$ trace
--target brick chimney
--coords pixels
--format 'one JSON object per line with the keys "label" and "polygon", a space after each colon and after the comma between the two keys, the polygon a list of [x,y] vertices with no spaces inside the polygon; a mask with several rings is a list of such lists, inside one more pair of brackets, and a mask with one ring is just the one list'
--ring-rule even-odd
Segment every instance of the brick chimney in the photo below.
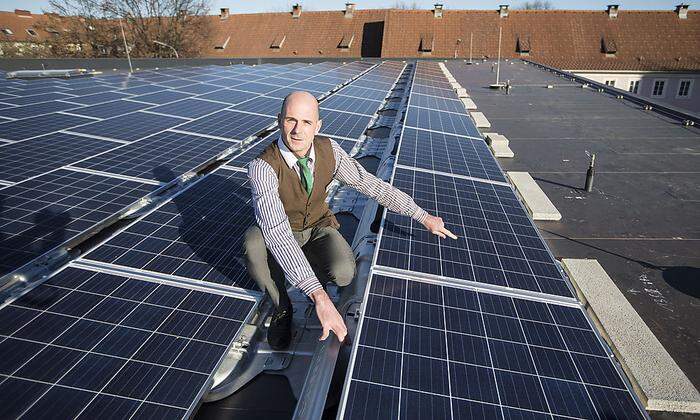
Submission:
{"label": "brick chimney", "polygon": [[344,16],[346,18],[352,18],[354,13],[355,7],[355,3],[345,3],[345,7]]}
{"label": "brick chimney", "polygon": [[32,18],[31,12],[27,10],[21,9],[15,9],[14,12],[17,15],[21,17],[30,18]]}
{"label": "brick chimney", "polygon": [[680,19],[687,19],[687,15],[689,7],[689,5],[685,4],[681,4],[676,6],[675,10],[677,14]]}
{"label": "brick chimney", "polygon": [[508,17],[509,9],[509,5],[499,5],[499,16],[502,18]]}
{"label": "brick chimney", "polygon": [[607,15],[608,13],[610,19],[614,19],[618,17],[618,13],[619,5],[608,5],[607,8]]}
{"label": "brick chimney", "polygon": [[229,15],[229,8],[221,8],[220,11],[220,18],[221,20],[225,20],[228,19]]}
{"label": "brick chimney", "polygon": [[442,18],[443,16],[443,4],[438,4],[436,3],[433,10],[434,18]]}
{"label": "brick chimney", "polygon": [[297,3],[292,6],[292,18],[299,18],[302,12],[302,7],[301,5]]}

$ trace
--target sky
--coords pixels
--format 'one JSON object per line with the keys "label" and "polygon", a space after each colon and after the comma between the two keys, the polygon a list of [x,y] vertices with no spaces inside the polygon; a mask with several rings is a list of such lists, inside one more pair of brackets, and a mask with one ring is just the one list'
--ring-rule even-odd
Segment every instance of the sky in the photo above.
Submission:
{"label": "sky", "polygon": [[[228,7],[231,13],[247,13],[281,11],[291,10],[291,5],[297,2],[301,4],[304,10],[342,10],[347,0],[308,0],[304,1],[268,0],[247,1],[235,0],[210,0],[212,14],[218,13],[219,9],[223,7]],[[497,9],[499,4],[509,4],[515,8],[526,0],[468,0],[457,1],[443,0],[350,0],[356,3],[356,9],[372,9],[392,7],[400,2],[409,5],[416,4],[423,9],[431,9],[434,3],[443,3],[446,10],[453,9]],[[608,4],[619,3],[621,9],[636,10],[640,9],[649,10],[674,10],[676,5],[683,2],[679,0],[620,0],[592,1],[570,0],[549,0],[555,9],[575,9],[604,10]],[[27,9],[35,13],[40,13],[44,9],[48,9],[48,0],[23,0],[19,3],[15,0],[0,0],[0,10],[11,11],[17,8]],[[693,11],[697,2],[686,2]]]}

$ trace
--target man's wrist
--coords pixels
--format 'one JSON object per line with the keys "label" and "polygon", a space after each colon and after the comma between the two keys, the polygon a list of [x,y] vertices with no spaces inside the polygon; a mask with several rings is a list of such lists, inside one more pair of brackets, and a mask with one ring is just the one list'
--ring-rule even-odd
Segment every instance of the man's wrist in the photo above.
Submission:
{"label": "man's wrist", "polygon": [[325,301],[330,299],[326,292],[323,288],[320,288],[315,290],[309,294],[309,296],[314,303],[317,304],[325,302]]}

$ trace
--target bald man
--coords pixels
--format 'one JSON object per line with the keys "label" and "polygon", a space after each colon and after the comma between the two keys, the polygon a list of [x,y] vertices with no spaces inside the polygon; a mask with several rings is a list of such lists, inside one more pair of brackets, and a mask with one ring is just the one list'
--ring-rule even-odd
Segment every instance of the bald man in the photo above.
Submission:
{"label": "bald man", "polygon": [[245,238],[246,261],[249,274],[274,302],[275,310],[268,331],[268,343],[274,350],[284,350],[291,342],[292,305],[287,293],[285,278],[292,285],[302,290],[313,302],[323,329],[320,339],[324,341],[332,330],[342,343],[347,333],[345,324],[323,287],[331,280],[341,287],[348,285],[355,275],[355,260],[351,248],[338,231],[339,224],[326,203],[326,189],[334,179],[359,191],[392,211],[412,217],[441,238],[457,238],[445,227],[441,218],[432,216],[418,206],[411,197],[369,173],[334,141],[326,137],[318,136],[322,123],[316,98],[307,92],[293,92],[285,98],[278,119],[280,137],[250,163],[248,171],[257,226],[248,229]]}

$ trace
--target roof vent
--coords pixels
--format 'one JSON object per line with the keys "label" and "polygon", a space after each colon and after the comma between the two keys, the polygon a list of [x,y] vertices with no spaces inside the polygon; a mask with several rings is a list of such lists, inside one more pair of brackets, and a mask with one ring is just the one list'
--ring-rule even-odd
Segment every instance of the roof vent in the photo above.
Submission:
{"label": "roof vent", "polygon": [[292,6],[292,18],[299,18],[301,14],[302,10],[302,6],[301,5],[297,3]]}
{"label": "roof vent", "polygon": [[220,11],[220,19],[223,20],[228,19],[229,15],[229,8],[221,8]]}
{"label": "roof vent", "polygon": [[271,49],[281,49],[283,45],[286,38],[286,35],[282,34],[278,34],[273,40],[270,46]]}
{"label": "roof vent", "polygon": [[345,7],[344,16],[346,18],[352,18],[354,13],[355,7],[355,3],[345,3]]}
{"label": "roof vent", "polygon": [[608,56],[614,56],[617,52],[617,48],[615,39],[611,37],[603,37],[601,43],[602,41],[602,52],[603,52]]}
{"label": "roof vent", "polygon": [[609,16],[610,19],[614,19],[617,18],[618,14],[619,5],[608,5],[607,8],[607,12]]}
{"label": "roof vent", "polygon": [[509,5],[499,5],[499,16],[502,18],[504,18],[508,16],[509,10]]}
{"label": "roof vent", "polygon": [[436,4],[438,3],[434,4],[433,15],[434,13],[434,18],[442,18],[443,16],[443,4]]}
{"label": "roof vent", "polygon": [[215,49],[222,49],[220,50],[226,49],[227,46],[230,40],[231,36],[228,36],[224,41],[223,43],[219,43],[218,45],[215,45]]}
{"label": "roof vent", "polygon": [[14,12],[17,15],[21,17],[30,18],[32,18],[31,12],[27,10],[21,9],[15,9]]}
{"label": "roof vent", "polygon": [[518,36],[516,47],[516,51],[522,56],[527,56],[530,54],[531,46],[530,41],[530,37],[528,36]]}
{"label": "roof vent", "polygon": [[689,7],[689,5],[685,4],[679,4],[681,5],[677,5],[675,10],[677,14],[680,19],[687,19],[687,15]]}
{"label": "roof vent", "polygon": [[433,34],[421,34],[420,38],[419,51],[419,52],[424,53],[432,53],[434,45],[434,38]]}
{"label": "roof vent", "polygon": [[344,34],[339,44],[338,43],[338,48],[341,49],[346,50],[350,48],[354,39],[354,34],[352,33],[347,33],[345,34]]}

